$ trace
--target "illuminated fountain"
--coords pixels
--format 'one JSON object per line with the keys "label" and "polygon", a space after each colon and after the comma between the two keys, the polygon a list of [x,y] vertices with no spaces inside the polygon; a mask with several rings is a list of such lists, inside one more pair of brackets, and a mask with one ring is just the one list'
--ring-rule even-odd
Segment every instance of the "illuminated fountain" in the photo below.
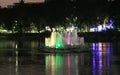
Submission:
{"label": "illuminated fountain", "polygon": [[82,37],[78,37],[77,33],[77,29],[76,29],[72,27],[73,28],[70,28],[64,31],[54,31],[52,32],[50,37],[48,38],[49,37],[45,38],[45,45],[46,47],[55,48],[65,48],[78,47],[81,45],[84,45],[84,38]]}

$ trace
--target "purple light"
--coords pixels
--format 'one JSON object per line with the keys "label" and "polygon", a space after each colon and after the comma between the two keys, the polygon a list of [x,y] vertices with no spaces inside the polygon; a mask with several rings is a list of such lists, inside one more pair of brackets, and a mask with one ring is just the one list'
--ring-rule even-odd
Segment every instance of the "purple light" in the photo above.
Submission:
{"label": "purple light", "polygon": [[[102,67],[102,56],[101,47],[100,49],[101,45],[98,43],[93,43],[93,49],[97,50],[95,51],[97,52],[93,52],[93,75],[97,75],[95,74],[100,75],[101,75]],[[97,63],[98,61],[98,65]],[[98,73],[97,71],[98,69]]]}
{"label": "purple light", "polygon": [[[107,68],[107,75],[109,75],[110,74],[110,70],[109,69],[110,69],[110,47],[111,47],[111,45],[109,45],[109,43],[105,43],[105,44],[104,43],[94,43],[92,45],[94,51],[93,51],[93,58],[92,58],[92,63],[93,63],[93,75],[102,75],[102,72],[103,70],[106,70],[106,69],[103,68],[103,67],[106,67]],[[104,61],[107,64],[103,65],[104,64]],[[105,51],[102,50],[105,48]],[[105,45],[103,46],[103,44]],[[105,47],[103,48],[103,47]]]}
{"label": "purple light", "polygon": [[94,42],[92,45],[92,49],[95,50],[96,48],[95,49],[96,45]]}
{"label": "purple light", "polygon": [[[96,75],[96,64],[95,57],[95,53],[93,51],[93,75]],[[94,45],[94,47],[95,47],[95,46]]]}
{"label": "purple light", "polygon": [[113,27],[114,24],[113,19],[112,21],[111,19],[109,24],[103,24],[96,27],[91,28],[90,30],[95,31],[93,32],[97,31],[101,32],[102,31],[106,31],[108,29],[114,29],[114,25]]}

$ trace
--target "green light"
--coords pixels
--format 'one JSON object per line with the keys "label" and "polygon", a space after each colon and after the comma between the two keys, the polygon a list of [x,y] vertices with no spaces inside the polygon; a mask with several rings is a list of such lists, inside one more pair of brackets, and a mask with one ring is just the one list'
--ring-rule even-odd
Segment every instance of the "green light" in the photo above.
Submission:
{"label": "green light", "polygon": [[45,38],[45,45],[46,47],[59,48],[64,48],[64,40],[62,34],[58,32],[52,32],[51,37],[49,38]]}
{"label": "green light", "polygon": [[63,61],[62,56],[61,56],[58,54],[56,54],[56,68],[61,68],[61,67],[63,63],[62,64]]}
{"label": "green light", "polygon": [[62,46],[60,44],[56,44],[56,48],[60,48]]}
{"label": "green light", "polygon": [[57,35],[55,48],[64,48],[64,42],[61,34],[59,32]]}
{"label": "green light", "polygon": [[46,69],[47,68],[49,61],[48,62],[49,59],[47,55],[45,58],[46,65]]}

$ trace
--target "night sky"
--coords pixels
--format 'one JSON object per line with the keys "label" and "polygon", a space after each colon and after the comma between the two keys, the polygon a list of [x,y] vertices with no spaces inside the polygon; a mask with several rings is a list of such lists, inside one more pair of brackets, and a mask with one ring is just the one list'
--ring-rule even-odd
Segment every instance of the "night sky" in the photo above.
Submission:
{"label": "night sky", "polygon": [[[14,3],[18,3],[20,1],[18,0],[0,0],[0,6],[2,7],[6,7],[8,5],[12,5]],[[44,0],[25,0],[25,2],[44,2]]]}

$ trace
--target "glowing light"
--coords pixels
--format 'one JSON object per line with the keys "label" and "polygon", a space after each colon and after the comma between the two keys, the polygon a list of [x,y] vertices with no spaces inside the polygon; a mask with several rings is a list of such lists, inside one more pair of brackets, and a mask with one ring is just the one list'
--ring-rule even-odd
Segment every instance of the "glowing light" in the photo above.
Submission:
{"label": "glowing light", "polygon": [[48,31],[51,31],[51,28],[48,26],[47,26],[44,28]]}
{"label": "glowing light", "polygon": [[63,63],[61,62],[63,61],[62,57],[58,54],[56,54],[56,67],[59,68],[61,67]]}
{"label": "glowing light", "polygon": [[51,36],[51,40],[50,45],[51,47],[55,47],[56,39],[56,32],[52,32]]}
{"label": "glowing light", "polygon": [[55,28],[52,28],[53,32],[55,31]]}
{"label": "glowing light", "polygon": [[68,65],[68,75],[70,75],[70,63],[71,65],[70,60],[70,56],[69,54],[67,59]]}
{"label": "glowing light", "polygon": [[[50,38],[45,38],[45,45],[46,47],[55,48],[65,48],[67,46],[73,46],[84,45],[84,38],[82,37],[78,37],[76,28],[77,27],[72,27],[73,30],[71,31],[72,30],[68,31],[65,31],[61,32],[63,31],[59,32],[53,31],[51,34]],[[76,29],[74,30],[73,28],[74,28]],[[54,29],[53,28],[53,30],[54,30]]]}
{"label": "glowing light", "polygon": [[2,29],[0,29],[0,33],[8,33],[8,30]]}
{"label": "glowing light", "polygon": [[[97,32],[106,31],[108,29],[114,29],[114,24],[113,20],[110,19],[109,21],[107,16],[104,20],[104,23],[101,25],[95,26],[97,27],[90,28],[90,32],[94,32],[99,31]],[[109,23],[110,24],[107,23],[108,21]]]}
{"label": "glowing light", "polygon": [[98,27],[98,31],[102,31],[103,29],[102,25],[99,25]]}
{"label": "glowing light", "polygon": [[[15,69],[16,75],[18,75],[18,68],[19,62],[18,61],[19,57],[18,59],[18,52],[19,54],[18,49],[16,49],[16,57],[15,66],[16,68]],[[16,44],[16,46],[17,46],[17,45]]]}
{"label": "glowing light", "polygon": [[18,47],[17,43],[15,46],[16,50]]}
{"label": "glowing light", "polygon": [[[51,54],[47,56],[46,57],[46,61],[45,59],[46,67],[46,73],[49,73],[46,75],[56,75],[57,73],[61,73],[61,71],[60,71],[63,67],[62,68],[63,64],[63,60],[64,61],[61,55],[57,54],[56,55],[52,54]],[[64,75],[62,74],[61,74],[59,75]]]}
{"label": "glowing light", "polygon": [[70,32],[64,34],[67,35],[65,37],[67,45],[70,45],[71,43]]}
{"label": "glowing light", "polygon": [[45,46],[49,47],[50,45],[50,38],[45,38]]}
{"label": "glowing light", "polygon": [[57,34],[56,43],[56,48],[64,48],[64,44],[62,35],[59,33]]}
{"label": "glowing light", "polygon": [[[105,68],[109,69],[110,67],[110,56],[109,58],[110,54],[109,56],[110,52],[110,46],[109,44],[111,43],[93,43],[92,47],[93,45],[93,51],[94,49],[93,54],[93,75],[103,75],[102,71],[105,69],[103,68],[107,69]],[[107,70],[107,75],[109,75],[110,74],[110,70]],[[103,49],[104,47],[105,49],[106,50]],[[108,44],[109,46],[107,46]],[[103,56],[103,54],[104,54],[104,55]]]}
{"label": "glowing light", "polygon": [[52,32],[51,37],[49,38],[45,38],[45,46],[51,47],[54,48],[64,48],[64,44],[63,37],[59,32]]}
{"label": "glowing light", "polygon": [[90,28],[90,32],[95,32],[95,29],[94,28]]}

